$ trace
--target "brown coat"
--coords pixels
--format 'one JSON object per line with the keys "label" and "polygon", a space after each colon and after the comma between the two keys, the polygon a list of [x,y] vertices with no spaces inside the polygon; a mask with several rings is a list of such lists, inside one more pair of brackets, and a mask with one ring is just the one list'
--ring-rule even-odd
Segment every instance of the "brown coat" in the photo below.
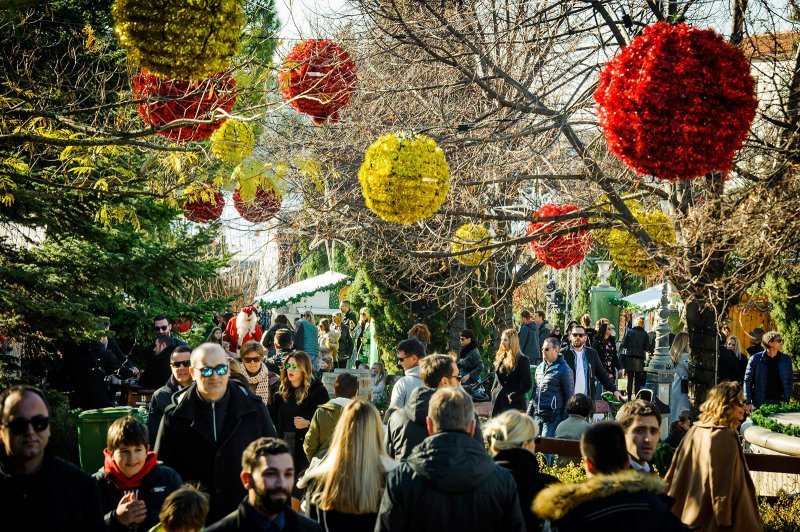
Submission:
{"label": "brown coat", "polygon": [[763,529],[756,501],[754,485],[746,465],[738,434],[728,427],[698,423],[690,428],[678,447],[665,478],[667,495],[675,499],[672,511],[684,523],[704,531],[758,532]]}

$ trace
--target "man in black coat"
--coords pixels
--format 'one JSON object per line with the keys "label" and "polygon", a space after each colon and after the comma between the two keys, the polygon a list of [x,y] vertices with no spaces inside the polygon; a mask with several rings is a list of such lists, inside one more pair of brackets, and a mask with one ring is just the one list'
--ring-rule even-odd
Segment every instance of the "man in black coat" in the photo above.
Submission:
{"label": "man in black coat", "polygon": [[149,405],[148,412],[147,425],[151,447],[154,447],[161,421],[166,410],[172,403],[172,396],[177,392],[189,386],[193,381],[189,370],[191,349],[184,346],[179,346],[174,349],[170,358],[170,365],[172,374],[165,385],[154,392]]}
{"label": "man in black coat", "polygon": [[156,338],[153,350],[153,355],[148,357],[145,363],[144,371],[138,383],[141,388],[152,390],[156,390],[165,385],[171,375],[170,366],[170,358],[172,353],[177,346],[174,337],[167,335],[160,335]]}
{"label": "man in black coat", "polygon": [[[457,387],[459,383],[459,372],[455,362],[448,355],[430,355],[420,361],[420,375],[424,386],[412,391],[408,402],[404,407],[392,413],[388,422],[388,431],[386,440],[387,454],[397,461],[403,461],[411,454],[412,450],[428,436],[426,420],[430,401],[436,390],[442,387]],[[476,426],[473,437],[479,444],[483,445],[483,438],[478,420],[476,415]]]}
{"label": "man in black coat", "polygon": [[283,441],[273,438],[259,438],[248,446],[242,455],[241,482],[248,493],[236,510],[206,529],[209,532],[221,532],[245,530],[279,530],[283,532],[322,532],[318,523],[296,513],[291,507],[290,502],[294,479],[294,463],[288,447]]}
{"label": "man in black coat", "polygon": [[87,474],[73,465],[50,454],[46,449],[50,437],[49,408],[41,391],[29,386],[18,385],[5,390],[0,397],[0,508],[4,508],[2,519],[2,530],[66,530],[99,531],[104,529],[99,491],[96,482]]}
{"label": "man in black coat", "polygon": [[458,388],[446,387],[437,390],[431,399],[426,423],[430,436],[414,449],[407,461],[389,473],[379,511],[375,532],[470,530],[506,532],[524,531],[525,527],[514,479],[508,471],[496,465],[483,447],[472,438],[475,428],[475,416],[471,398]]}
{"label": "man in black coat", "polygon": [[155,449],[160,459],[178,472],[186,482],[199,482],[212,498],[207,522],[212,523],[235,509],[246,493],[239,479],[241,454],[250,443],[263,436],[275,436],[276,432],[267,410],[260,397],[251,394],[238,384],[229,382],[229,370],[226,353],[219,344],[205,343],[192,351],[190,372],[195,382],[185,390],[173,396],[173,404],[167,408],[161,423]]}
{"label": "man in black coat", "polygon": [[616,389],[603,365],[598,353],[595,349],[586,346],[587,337],[583,326],[575,325],[572,329],[568,340],[571,346],[562,350],[561,354],[572,370],[575,378],[574,394],[582,393],[594,398],[594,382],[597,378],[607,391],[613,392],[617,399],[621,399],[621,394]]}
{"label": "man in black coat", "polygon": [[646,475],[631,469],[622,426],[613,422],[602,422],[591,426],[581,438],[581,449],[588,478],[585,482],[577,484],[553,484],[541,491],[534,501],[533,508],[535,513],[550,523],[551,529],[560,532],[584,532],[588,530],[640,531],[660,532],[689,530],[670,511],[673,501],[665,495],[663,481],[656,475]]}

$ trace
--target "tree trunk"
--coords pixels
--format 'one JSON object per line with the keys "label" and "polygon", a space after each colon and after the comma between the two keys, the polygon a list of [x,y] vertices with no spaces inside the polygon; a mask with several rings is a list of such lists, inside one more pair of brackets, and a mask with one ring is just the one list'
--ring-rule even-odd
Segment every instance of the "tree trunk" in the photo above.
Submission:
{"label": "tree trunk", "polygon": [[701,308],[695,301],[686,306],[686,319],[692,352],[689,359],[689,395],[694,408],[698,408],[704,399],[709,389],[715,385],[717,372],[718,333],[715,313],[713,309]]}
{"label": "tree trunk", "polygon": [[457,354],[460,350],[459,337],[462,330],[466,328],[466,319],[465,314],[466,298],[463,289],[458,289],[457,293],[453,294],[454,300],[454,304],[452,308],[448,325],[448,349],[455,350]]}

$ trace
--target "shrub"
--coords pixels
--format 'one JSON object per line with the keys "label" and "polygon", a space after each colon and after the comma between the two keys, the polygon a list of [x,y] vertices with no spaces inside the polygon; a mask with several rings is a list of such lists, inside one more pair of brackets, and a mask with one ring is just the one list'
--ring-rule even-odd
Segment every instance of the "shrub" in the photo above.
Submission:
{"label": "shrub", "polygon": [[765,526],[765,532],[800,532],[800,498],[796,497],[789,497],[782,493],[778,500],[771,503],[765,498],[759,498],[759,508],[761,516]]}

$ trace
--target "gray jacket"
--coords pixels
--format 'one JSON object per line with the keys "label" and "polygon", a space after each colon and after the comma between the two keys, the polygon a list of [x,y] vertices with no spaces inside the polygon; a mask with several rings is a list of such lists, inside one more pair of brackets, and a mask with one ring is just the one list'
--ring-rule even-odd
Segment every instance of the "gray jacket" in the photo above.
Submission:
{"label": "gray jacket", "polygon": [[542,358],[540,344],[539,329],[537,325],[533,322],[521,325],[519,332],[519,337],[520,349],[532,364],[540,362]]}

